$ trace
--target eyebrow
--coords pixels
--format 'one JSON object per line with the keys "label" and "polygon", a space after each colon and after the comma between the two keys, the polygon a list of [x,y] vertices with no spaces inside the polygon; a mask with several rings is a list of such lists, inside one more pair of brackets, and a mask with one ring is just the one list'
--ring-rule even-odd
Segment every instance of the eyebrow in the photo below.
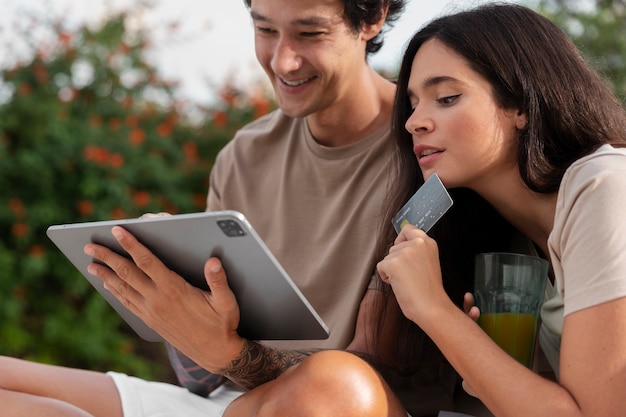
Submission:
{"label": "eyebrow", "polygon": [[[451,76],[436,76],[434,77],[430,77],[422,82],[422,89],[428,89],[443,83],[455,83],[461,81]],[[408,95],[411,97],[415,96],[414,92],[409,88],[407,90]]]}
{"label": "eyebrow", "polygon": [[[304,18],[295,20],[291,23],[292,25],[315,26],[330,25],[330,20],[325,18],[315,17],[310,17],[308,18]],[[256,12],[252,11],[249,13],[254,21],[259,21],[267,23],[272,23],[271,19]]]}

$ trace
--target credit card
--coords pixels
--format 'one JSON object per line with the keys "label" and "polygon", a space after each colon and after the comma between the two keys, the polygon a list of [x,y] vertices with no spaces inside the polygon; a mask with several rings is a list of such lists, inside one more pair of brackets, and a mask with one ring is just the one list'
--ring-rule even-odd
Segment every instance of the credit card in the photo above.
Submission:
{"label": "credit card", "polygon": [[447,211],[453,205],[453,201],[437,174],[433,173],[430,177],[417,191],[394,217],[392,221],[394,228],[398,234],[404,225],[411,224],[421,229],[427,233]]}

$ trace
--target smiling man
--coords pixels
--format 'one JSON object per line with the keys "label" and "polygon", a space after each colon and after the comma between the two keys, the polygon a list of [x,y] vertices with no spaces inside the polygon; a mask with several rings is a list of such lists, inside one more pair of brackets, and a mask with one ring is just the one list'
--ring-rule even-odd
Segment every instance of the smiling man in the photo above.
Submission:
{"label": "smiling man", "polygon": [[[136,417],[163,416],[221,416],[225,407],[244,391],[239,388],[272,387],[272,391],[252,389],[228,415],[263,415],[253,407],[264,407],[268,402],[245,401],[261,394],[279,410],[294,406],[299,415],[317,414],[326,409],[329,415],[381,415],[379,410],[368,410],[368,395],[338,371],[335,385],[310,379],[299,385],[289,378],[275,378],[291,367],[305,376],[315,363],[296,369],[303,358],[320,349],[348,349],[369,354],[368,323],[376,319],[365,314],[378,291],[370,288],[375,269],[376,244],[393,143],[389,137],[395,86],[369,66],[367,56],[381,49],[383,28],[399,17],[406,0],[246,0],[254,27],[256,56],[273,84],[279,109],[241,129],[220,154],[212,171],[207,210],[232,209],[242,211],[331,330],[330,338],[320,341],[257,342],[243,339],[234,332],[233,313],[237,308],[218,260],[210,259],[205,272],[213,290],[211,297],[194,288],[174,304],[167,297],[179,293],[184,280],[158,267],[159,262],[128,234],[120,231],[119,240],[132,256],[142,256],[144,270],[98,245],[86,249],[111,268],[94,263],[92,270],[116,295],[116,288],[138,282],[149,283],[150,292],[138,287],[124,294],[140,297],[147,308],[133,311],[170,341],[173,362],[186,386],[202,396],[173,385],[151,382],[116,373],[105,374],[43,365],[0,357],[0,399],[5,417],[19,415]],[[155,316],[149,306],[167,306],[168,316]],[[229,380],[211,393],[215,373]],[[318,396],[305,396],[314,391]]]}

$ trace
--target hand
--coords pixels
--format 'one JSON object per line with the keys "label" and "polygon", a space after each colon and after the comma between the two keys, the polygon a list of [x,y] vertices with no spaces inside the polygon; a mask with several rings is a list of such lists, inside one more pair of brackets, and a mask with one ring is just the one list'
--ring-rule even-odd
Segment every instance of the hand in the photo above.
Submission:
{"label": "hand", "polygon": [[85,253],[105,264],[92,263],[87,270],[103,281],[106,288],[126,307],[162,336],[166,340],[205,369],[216,373],[227,368],[240,353],[245,341],[236,333],[240,318],[238,306],[234,295],[228,286],[226,275],[218,258],[211,258],[205,263],[204,273],[211,292],[201,290],[189,284],[177,274],[169,269],[130,233],[118,225],[111,230],[123,249],[132,257],[132,261],[98,244],[89,244],[85,246]]}
{"label": "hand", "polygon": [[[468,292],[464,295],[463,306],[464,311],[473,321],[477,322],[480,315],[480,310],[475,304],[473,294]],[[471,396],[477,397],[476,393],[469,383],[463,379],[462,384],[463,389]]]}
{"label": "hand", "polygon": [[162,217],[171,216],[171,214],[166,212],[160,212],[156,213],[145,213],[139,217],[140,219],[147,218],[153,218]]}
{"label": "hand", "polygon": [[421,321],[430,308],[443,300],[449,300],[442,284],[441,271],[439,262],[438,249],[436,242],[421,230],[411,225],[403,227],[386,257],[378,263],[377,268],[382,280],[392,286],[398,302],[405,316],[419,325]]}
{"label": "hand", "polygon": [[465,293],[463,301],[463,308],[465,313],[476,322],[477,322],[480,316],[480,312],[479,308],[475,304],[475,302],[473,294],[468,292],[469,293]]}

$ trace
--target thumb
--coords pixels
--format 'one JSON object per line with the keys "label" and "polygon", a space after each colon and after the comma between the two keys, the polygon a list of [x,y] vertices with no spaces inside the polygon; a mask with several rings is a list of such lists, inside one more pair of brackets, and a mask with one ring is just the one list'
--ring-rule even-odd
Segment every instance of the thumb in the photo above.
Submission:
{"label": "thumb", "polygon": [[212,297],[215,302],[222,305],[227,305],[233,302],[236,306],[236,299],[228,284],[226,274],[222,266],[221,261],[217,258],[210,258],[205,264],[204,270],[205,278],[211,292]]}

